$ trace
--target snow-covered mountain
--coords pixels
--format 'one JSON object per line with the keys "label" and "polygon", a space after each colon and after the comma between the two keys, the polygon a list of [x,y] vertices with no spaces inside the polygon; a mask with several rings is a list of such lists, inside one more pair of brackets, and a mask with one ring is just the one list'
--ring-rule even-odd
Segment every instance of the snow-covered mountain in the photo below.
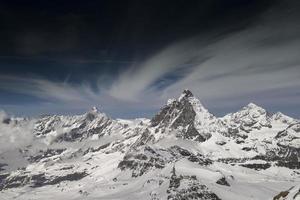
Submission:
{"label": "snow-covered mountain", "polygon": [[0,119],[0,139],[10,138],[1,143],[0,152],[0,199],[97,199],[222,199],[226,200],[239,199],[300,199],[300,121],[287,116],[281,113],[271,114],[264,109],[252,103],[238,111],[219,118],[210,113],[189,90],[184,90],[178,99],[170,99],[152,119],[136,119],[132,120],[112,119],[100,112],[95,108],[83,115],[71,116],[46,116],[35,119],[11,118],[3,115]]}

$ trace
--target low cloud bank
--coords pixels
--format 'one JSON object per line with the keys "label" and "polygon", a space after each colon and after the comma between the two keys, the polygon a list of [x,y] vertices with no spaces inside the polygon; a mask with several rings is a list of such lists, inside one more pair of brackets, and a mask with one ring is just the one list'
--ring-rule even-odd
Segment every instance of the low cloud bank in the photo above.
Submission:
{"label": "low cloud bank", "polygon": [[30,145],[33,140],[33,122],[20,120],[10,119],[8,115],[3,111],[0,111],[0,155],[5,152],[11,150],[13,150],[25,147],[28,145]]}

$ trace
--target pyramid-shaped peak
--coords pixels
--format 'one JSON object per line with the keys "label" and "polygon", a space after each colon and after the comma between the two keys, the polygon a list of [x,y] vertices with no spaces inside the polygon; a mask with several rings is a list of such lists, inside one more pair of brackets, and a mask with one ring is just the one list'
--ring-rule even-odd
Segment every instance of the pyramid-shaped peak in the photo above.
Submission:
{"label": "pyramid-shaped peak", "polygon": [[261,109],[259,110],[263,109],[264,110],[263,108],[259,106],[254,103],[250,102],[245,108],[252,109]]}

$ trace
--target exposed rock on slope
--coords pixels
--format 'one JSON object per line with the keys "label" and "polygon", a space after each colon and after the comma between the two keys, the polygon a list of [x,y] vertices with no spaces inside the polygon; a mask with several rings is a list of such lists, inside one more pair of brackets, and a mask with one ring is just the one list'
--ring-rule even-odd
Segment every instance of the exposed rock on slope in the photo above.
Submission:
{"label": "exposed rock on slope", "polygon": [[176,136],[179,138],[193,140],[197,141],[202,142],[206,140],[211,137],[211,132],[216,131],[216,127],[217,119],[204,108],[198,99],[195,98],[192,93],[188,90],[184,90],[180,97],[177,100],[173,99],[168,101],[167,105],[163,107],[159,113],[152,118],[151,122],[151,126],[156,128],[156,131],[165,132],[176,132]]}

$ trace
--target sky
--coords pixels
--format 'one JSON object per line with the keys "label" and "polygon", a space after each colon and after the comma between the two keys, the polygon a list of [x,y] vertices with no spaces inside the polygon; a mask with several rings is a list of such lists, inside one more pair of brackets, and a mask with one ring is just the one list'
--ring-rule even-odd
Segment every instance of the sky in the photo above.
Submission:
{"label": "sky", "polygon": [[184,89],[189,89],[204,105],[211,112],[217,116],[236,111],[250,102],[254,102],[271,112],[279,111],[300,119],[300,2],[295,0],[247,0],[149,1],[145,0],[119,1],[69,1],[65,0],[41,1],[10,1],[0,1],[0,110],[16,116],[35,116],[43,114],[77,114],[87,112],[93,105],[114,118],[152,117],[170,98],[177,98]]}

